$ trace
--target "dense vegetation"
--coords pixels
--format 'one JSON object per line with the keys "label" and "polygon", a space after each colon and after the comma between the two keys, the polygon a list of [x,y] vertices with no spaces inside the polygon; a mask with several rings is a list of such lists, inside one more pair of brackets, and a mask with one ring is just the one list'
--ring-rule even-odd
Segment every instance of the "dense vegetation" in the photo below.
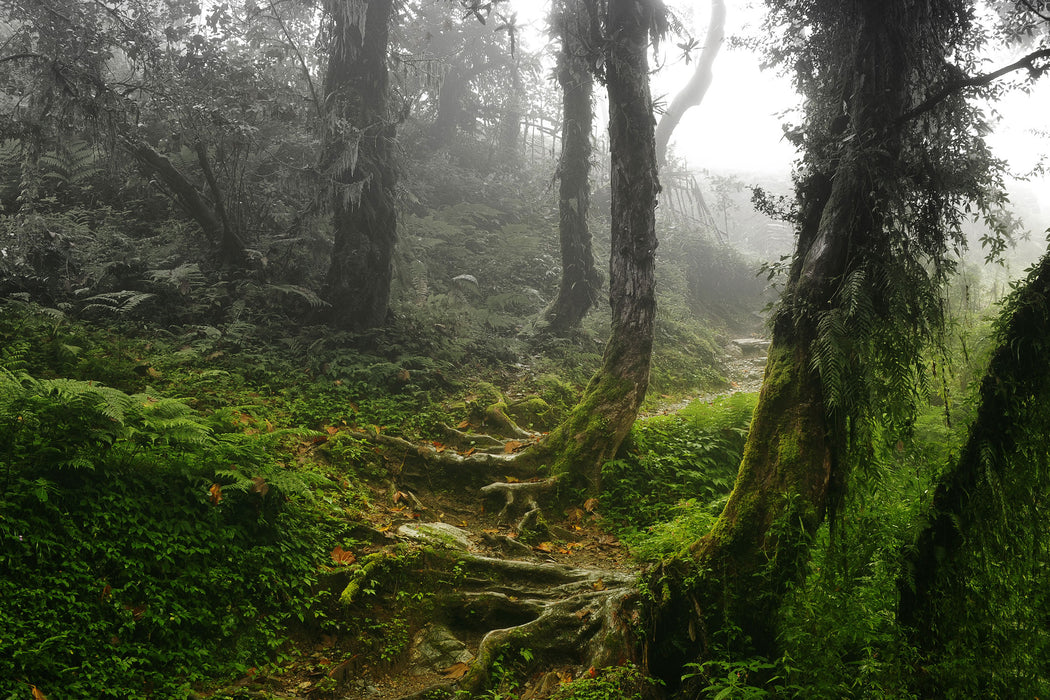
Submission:
{"label": "dense vegetation", "polygon": [[[693,175],[657,161],[647,61],[683,23],[650,0],[556,0],[552,5],[558,84],[544,76],[555,58],[522,46],[523,29],[502,2],[353,0],[292,3],[0,0],[0,542],[0,698],[637,698],[1042,697],[1048,693],[1046,495],[1050,256],[1016,280],[972,262],[1043,253],[1008,199],[1005,168],[983,144],[990,125],[969,95],[996,100],[1012,70],[1026,67],[1025,88],[1050,67],[1045,7],[1029,2],[976,4],[943,0],[768,2],[765,38],[742,40],[793,77],[803,102],[784,134],[800,151],[793,182],[743,182],[738,174]],[[1029,52],[1008,70],[978,74],[979,52],[992,42]],[[591,95],[603,89],[609,97],[609,144],[592,135]]]}

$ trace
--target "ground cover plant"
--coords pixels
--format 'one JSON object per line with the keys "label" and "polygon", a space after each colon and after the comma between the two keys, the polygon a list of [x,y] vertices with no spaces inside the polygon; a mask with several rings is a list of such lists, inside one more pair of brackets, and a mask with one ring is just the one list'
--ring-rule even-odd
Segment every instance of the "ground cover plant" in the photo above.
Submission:
{"label": "ground cover plant", "polygon": [[[1050,255],[1013,281],[972,261],[1020,265],[1026,228],[1045,229],[1036,201],[1011,207],[1011,170],[985,142],[1007,89],[1034,90],[1050,56],[1047,12],[1032,2],[765,0],[755,26],[729,43],[791,79],[800,99],[777,134],[797,150],[791,177],[693,171],[667,146],[684,107],[701,101],[724,33],[725,3],[714,0],[704,47],[691,37],[683,4],[641,0],[552,0],[547,42],[515,15],[537,3],[355,0],[301,3],[0,0],[0,696],[348,700],[772,697],[1042,697],[1048,693],[1046,618]],[[662,110],[652,74],[696,53],[695,77]],[[990,50],[1022,53],[1015,62],[981,74]]]}

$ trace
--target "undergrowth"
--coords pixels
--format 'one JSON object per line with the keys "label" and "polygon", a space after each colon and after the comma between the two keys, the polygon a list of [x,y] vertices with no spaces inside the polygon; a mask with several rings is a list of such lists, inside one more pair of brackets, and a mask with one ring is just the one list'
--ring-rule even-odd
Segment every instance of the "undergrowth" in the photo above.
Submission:
{"label": "undergrowth", "polygon": [[757,399],[757,394],[736,393],[705,401],[696,401],[674,415],[661,415],[638,421],[632,429],[617,458],[606,463],[603,468],[603,509],[606,516],[621,529],[621,537],[631,545],[636,555],[642,558],[656,558],[675,553],[706,532],[733,485],[742,455],[750,421]]}
{"label": "undergrowth", "polygon": [[0,635],[0,691],[19,694],[30,684],[57,698],[168,697],[187,684],[241,672],[265,661],[283,642],[290,619],[307,617],[315,596],[311,586],[332,534],[310,496],[308,475],[287,471],[273,457],[272,444],[223,425],[223,417],[205,418],[180,401],[143,394],[132,395],[96,383],[70,379],[37,379],[21,371],[0,370],[0,468],[7,484],[0,498],[0,572],[0,596],[5,602]]}

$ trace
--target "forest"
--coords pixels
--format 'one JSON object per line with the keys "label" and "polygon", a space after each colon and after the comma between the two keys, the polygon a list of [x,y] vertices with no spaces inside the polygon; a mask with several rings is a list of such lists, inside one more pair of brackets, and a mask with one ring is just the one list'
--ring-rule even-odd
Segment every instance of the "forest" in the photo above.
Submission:
{"label": "forest", "polygon": [[[683,700],[697,698],[1048,698],[1050,690],[1050,457],[1050,211],[1044,158],[1020,166],[991,146],[1020,96],[1037,115],[1050,66],[1050,3],[1036,0],[709,0],[0,0],[0,681],[0,698],[23,700],[121,698],[351,700]],[[709,168],[684,152],[689,142],[728,140],[685,116],[726,109],[707,93],[727,55],[745,55],[792,87],[798,106],[778,114],[778,135],[795,153],[783,172]]]}

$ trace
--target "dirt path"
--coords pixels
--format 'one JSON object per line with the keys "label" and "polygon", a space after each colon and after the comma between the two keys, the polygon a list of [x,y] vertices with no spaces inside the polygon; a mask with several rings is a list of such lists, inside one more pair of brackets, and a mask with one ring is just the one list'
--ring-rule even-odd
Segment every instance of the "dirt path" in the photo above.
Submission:
{"label": "dirt path", "polygon": [[655,415],[664,415],[676,413],[695,401],[701,400],[709,402],[719,397],[737,393],[756,393],[761,389],[767,358],[768,340],[747,338],[731,341],[728,349],[730,358],[726,364],[726,375],[730,382],[729,388],[719,391],[702,393],[684,398],[643,413],[640,417],[647,417]]}
{"label": "dirt path", "polygon": [[[356,548],[350,557],[359,563],[406,546],[445,551],[418,571],[438,572],[444,565],[456,570],[456,583],[436,592],[430,618],[399,632],[407,635],[396,656],[383,663],[357,649],[363,621],[348,617],[341,633],[318,631],[301,635],[282,668],[270,672],[252,671],[211,698],[282,698],[286,700],[422,700],[456,684],[489,681],[475,676],[493,663],[526,666],[521,659],[543,655],[539,669],[504,697],[531,700],[548,697],[558,685],[586,672],[588,663],[616,663],[601,657],[604,636],[615,623],[614,610],[633,590],[639,568],[624,545],[601,527],[600,506],[592,500],[532,519],[508,512],[476,487],[428,488],[418,476],[409,483],[402,479],[374,488],[371,508],[361,516],[372,542]],[[729,363],[730,390],[693,397],[659,409],[652,413],[670,414],[697,400],[711,400],[723,394],[759,391],[765,366],[765,343],[745,340]],[[373,627],[386,619],[392,635],[400,614],[393,608],[368,622]],[[526,635],[533,640],[528,647],[514,647],[514,639]],[[470,617],[481,617],[481,623],[463,622]]]}

